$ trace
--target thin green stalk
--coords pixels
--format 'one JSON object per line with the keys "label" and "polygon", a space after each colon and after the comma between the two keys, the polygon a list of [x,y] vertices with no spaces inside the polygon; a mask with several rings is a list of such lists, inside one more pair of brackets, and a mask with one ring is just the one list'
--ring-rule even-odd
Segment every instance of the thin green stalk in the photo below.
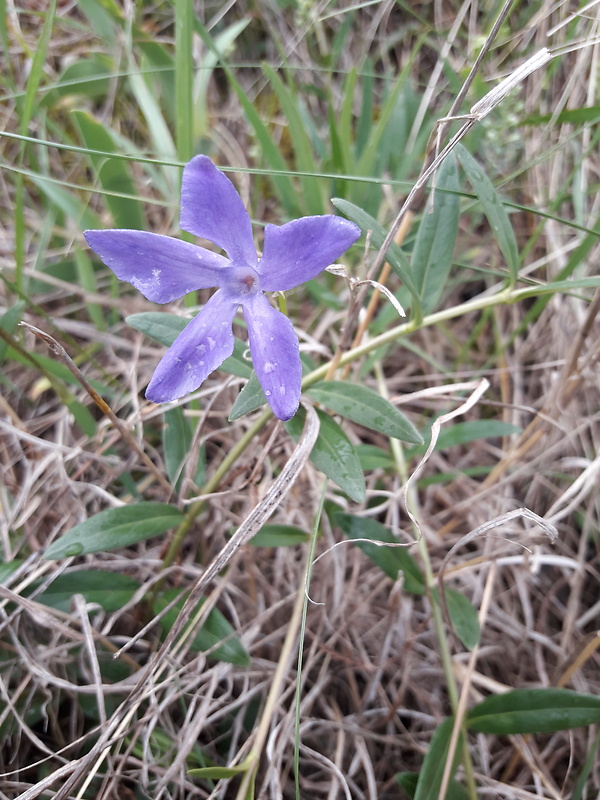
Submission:
{"label": "thin green stalk", "polygon": [[[440,605],[435,598],[434,591],[436,587],[436,580],[432,568],[426,541],[413,524],[413,529],[419,554],[424,568],[426,588],[432,611],[432,617],[439,648],[441,660],[452,710],[455,715],[459,702],[459,693],[453,669],[451,651]],[[398,439],[390,438],[390,445],[397,471],[401,479],[403,485],[407,485],[409,477],[407,465],[401,443]],[[466,782],[471,800],[477,800],[477,791],[468,744],[466,736],[463,736],[463,761]],[[416,488],[413,484],[409,484],[406,491],[406,507],[417,518],[419,513],[419,504]],[[388,400],[388,393],[381,366],[376,363],[375,367],[380,393]]]}
{"label": "thin green stalk", "polygon": [[294,760],[295,785],[296,799],[300,800],[299,769],[300,739],[300,710],[302,683],[302,675],[303,655],[305,636],[310,582],[318,532],[325,502],[328,481],[325,479],[313,527],[307,561],[304,585],[301,593],[303,601],[299,644],[298,649],[298,659],[295,704],[295,727]]}
{"label": "thin green stalk", "polygon": [[301,680],[302,656],[306,625],[307,595],[316,543],[326,495],[327,480],[323,488],[319,505],[316,511],[306,563],[304,581],[298,590],[292,615],[269,692],[254,739],[251,750],[243,763],[248,766],[236,796],[237,800],[249,800],[254,797],[254,786],[256,773],[270,727],[275,709],[281,695],[282,686],[288,669],[288,664],[297,635],[300,630],[296,692],[296,743],[295,750],[296,782],[298,774],[297,766],[299,734],[298,734]]}
{"label": "thin green stalk", "polygon": [[192,99],[193,71],[193,56],[192,51],[194,24],[194,13],[193,0],[176,0],[175,7],[175,73],[176,127],[176,143],[178,160],[185,163],[194,155],[193,148],[193,104]]}

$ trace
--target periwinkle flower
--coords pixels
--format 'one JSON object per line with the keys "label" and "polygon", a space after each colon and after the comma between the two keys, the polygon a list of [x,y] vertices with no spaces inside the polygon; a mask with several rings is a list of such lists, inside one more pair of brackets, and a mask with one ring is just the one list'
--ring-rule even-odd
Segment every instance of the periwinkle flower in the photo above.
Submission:
{"label": "periwinkle flower", "polygon": [[337,259],[360,235],[360,228],[345,219],[331,215],[303,217],[280,226],[268,224],[265,229],[263,256],[259,259],[253,241],[250,218],[233,184],[205,155],[193,157],[183,170],[180,225],[183,230],[213,242],[227,252],[228,258],[196,245],[163,235],[135,230],[89,230],[84,233],[87,242],[119,279],[131,282],[148,300],[165,304],[201,288],[219,287],[217,291],[164,354],[147,388],[146,397],[156,403],[172,401],[194,390],[232,354],[234,345],[232,325],[237,309],[241,304],[247,325],[250,350],[255,371],[273,413],[281,420],[290,419],[298,409],[301,387],[301,370],[298,339],[288,318],[269,304],[264,292],[287,291],[313,278]]}

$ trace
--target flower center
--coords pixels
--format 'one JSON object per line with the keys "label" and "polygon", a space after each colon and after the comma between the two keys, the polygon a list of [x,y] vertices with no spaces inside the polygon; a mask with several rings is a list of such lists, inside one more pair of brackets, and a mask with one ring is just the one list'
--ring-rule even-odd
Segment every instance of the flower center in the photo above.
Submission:
{"label": "flower center", "polygon": [[232,266],[224,270],[222,288],[230,294],[239,297],[246,297],[254,295],[260,292],[260,279],[258,273],[250,267],[246,266]]}

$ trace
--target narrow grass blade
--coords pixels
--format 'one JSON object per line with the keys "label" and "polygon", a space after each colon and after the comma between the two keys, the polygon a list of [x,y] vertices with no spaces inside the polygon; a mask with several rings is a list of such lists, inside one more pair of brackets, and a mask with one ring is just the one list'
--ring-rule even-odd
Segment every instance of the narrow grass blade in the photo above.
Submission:
{"label": "narrow grass blade", "polygon": [[[112,159],[96,155],[90,153],[90,158],[102,187],[108,193],[103,196],[113,218],[115,227],[142,230],[146,227],[145,220],[141,204],[136,200],[118,196],[122,194],[134,196],[136,192],[136,188],[130,172],[130,163],[119,159]],[[92,150],[108,152],[115,150],[115,144],[111,135],[104,125],[93,118],[87,111],[74,111],[73,117],[85,145]]]}
{"label": "narrow grass blade", "polygon": [[192,47],[194,28],[194,3],[189,0],[175,0],[175,93],[177,154],[180,161],[186,162],[194,155],[193,146],[193,108],[192,95],[193,73],[193,58]]}
{"label": "narrow grass blade", "polygon": [[[302,172],[318,173],[319,169],[313,156],[311,140],[305,128],[303,119],[298,107],[297,94],[287,87],[274,69],[266,63],[262,65],[265,76],[269,79],[271,87],[275,93],[288,123],[289,134],[293,143],[296,168]],[[305,176],[300,178],[308,214],[315,215],[323,214],[325,210],[324,196],[320,188],[319,179]]]}
{"label": "narrow grass blade", "polygon": [[[19,121],[18,130],[21,135],[26,135],[35,109],[37,93],[43,75],[47,52],[55,19],[57,0],[51,0],[33,56],[29,72],[25,94],[19,113]],[[23,290],[24,278],[23,274],[25,263],[25,206],[24,179],[23,175],[18,173],[15,180],[14,227],[15,249],[15,282],[18,292]],[[19,152],[19,166],[23,165],[26,146],[22,141]]]}
{"label": "narrow grass blade", "polygon": [[511,283],[514,284],[517,279],[519,270],[519,257],[516,239],[509,217],[496,190],[483,170],[474,158],[460,143],[456,149],[457,156],[478,198],[508,267]]}
{"label": "narrow grass blade", "polygon": [[442,164],[435,177],[433,194],[426,206],[419,227],[411,261],[411,266],[420,294],[423,313],[428,314],[437,306],[446,286],[451,268],[453,253],[458,231],[459,213],[459,184],[456,157],[451,153]]}
{"label": "narrow grass blade", "polygon": [[[269,167],[277,172],[287,173],[289,168],[278,147],[265,124],[264,124],[254,106],[235,77],[234,73],[223,60],[221,55],[216,48],[209,33],[197,19],[196,29],[207,47],[217,56],[227,76],[229,82],[236,93],[240,103],[261,147],[263,156]],[[284,207],[286,214],[290,217],[300,216],[301,212],[298,195],[291,180],[286,174],[281,175],[273,175],[271,179]]]}

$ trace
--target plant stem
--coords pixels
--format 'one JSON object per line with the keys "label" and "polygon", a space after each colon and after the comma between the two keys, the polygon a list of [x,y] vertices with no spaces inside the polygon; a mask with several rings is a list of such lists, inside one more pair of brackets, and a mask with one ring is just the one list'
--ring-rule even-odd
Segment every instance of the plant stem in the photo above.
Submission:
{"label": "plant stem", "polygon": [[[439,601],[435,598],[436,579],[433,571],[425,538],[413,525],[413,529],[419,554],[424,568],[426,588],[432,611],[432,616],[448,693],[453,713],[455,714],[459,703],[459,693],[453,669],[451,651]],[[406,486],[409,478],[407,465],[401,443],[398,439],[390,438],[390,445],[397,471],[404,486]],[[467,739],[463,735],[463,763],[468,790],[471,800],[477,800],[477,794],[472,765]],[[409,484],[406,490],[406,507],[416,518],[419,514],[419,505],[418,496],[415,484]],[[381,367],[378,363],[375,367],[380,393],[387,399],[388,392]]]}

